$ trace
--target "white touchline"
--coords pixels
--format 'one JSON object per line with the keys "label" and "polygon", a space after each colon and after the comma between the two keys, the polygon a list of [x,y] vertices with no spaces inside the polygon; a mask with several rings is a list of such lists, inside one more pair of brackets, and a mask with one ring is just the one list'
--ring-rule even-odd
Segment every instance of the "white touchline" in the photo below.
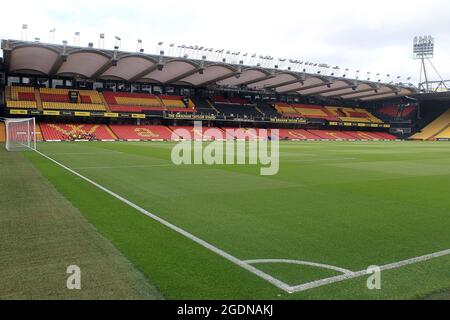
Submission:
{"label": "white touchline", "polygon": [[[260,260],[251,260],[243,261],[205,241],[159,217],[151,213],[139,206],[75,171],[54,159],[37,150],[33,150],[37,153],[68,171],[107,193],[143,214],[164,225],[170,229],[184,236],[235,264],[263,279],[282,290],[288,293],[293,293],[300,292],[342,281],[360,277],[367,275],[367,270],[363,270],[355,272],[342,268],[310,262],[294,260],[298,264],[302,264],[331,269],[343,272],[344,274],[315,281],[295,286],[291,286],[276,278],[252,266],[251,263],[258,263],[261,261],[271,261],[270,259]],[[389,270],[430,260],[436,258],[450,255],[450,249],[433,253],[381,266],[379,266],[381,271]],[[293,263],[293,260],[289,260],[280,259],[279,262],[288,262]]]}
{"label": "white touchline", "polygon": [[75,175],[79,177],[105,192],[109,194],[133,208],[145,215],[155,220],[169,228],[190,239],[200,245],[212,251],[237,265],[254,274],[283,290],[289,293],[290,286],[283,282],[267,274],[245,262],[235,257],[224,251],[205,241],[182,229],[159,217],[151,213],[139,206],[106,188],[57,161],[41,152],[36,150],[37,153],[58,165]]}

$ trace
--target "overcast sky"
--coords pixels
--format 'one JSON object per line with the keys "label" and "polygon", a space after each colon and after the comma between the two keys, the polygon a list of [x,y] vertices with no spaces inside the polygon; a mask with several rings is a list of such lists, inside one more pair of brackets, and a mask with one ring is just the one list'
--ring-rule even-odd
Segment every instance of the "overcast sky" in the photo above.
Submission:
{"label": "overcast sky", "polygon": [[[28,40],[40,37],[42,42],[49,42],[49,29],[56,28],[56,43],[65,39],[73,44],[75,31],[81,32],[81,46],[92,42],[97,46],[99,33],[106,33],[106,48],[112,48],[115,34],[122,38],[122,50],[135,51],[137,39],[142,39],[146,53],[155,53],[159,41],[181,45],[194,45],[307,61],[349,68],[352,76],[359,68],[363,74],[367,72],[400,75],[405,79],[410,76],[418,81],[420,62],[412,60],[412,40],[415,35],[430,34],[436,38],[436,50],[434,63],[444,78],[450,79],[450,2],[446,0],[380,0],[374,1],[352,0],[291,1],[285,0],[261,0],[257,1],[231,0],[224,1],[204,0],[146,0],[109,1],[93,0],[63,1],[40,0],[36,1],[7,1],[2,4],[4,13],[0,21],[0,38],[21,39],[21,24],[29,24]],[[430,77],[437,79],[434,71]]]}

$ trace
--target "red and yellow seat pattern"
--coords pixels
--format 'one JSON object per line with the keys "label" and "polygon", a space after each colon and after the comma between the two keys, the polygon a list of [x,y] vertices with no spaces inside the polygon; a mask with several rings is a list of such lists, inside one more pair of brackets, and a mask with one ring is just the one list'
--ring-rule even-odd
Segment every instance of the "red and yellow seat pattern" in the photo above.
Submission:
{"label": "red and yellow seat pattern", "polygon": [[20,109],[36,109],[37,105],[35,97],[35,89],[32,87],[10,86],[6,90],[10,92],[9,97],[6,102],[6,106],[9,108]]}
{"label": "red and yellow seat pattern", "polygon": [[40,123],[41,132],[43,137],[46,141],[65,140],[70,140],[70,137],[74,135],[80,135],[91,134],[95,136],[99,140],[115,140],[116,136],[110,130],[107,125],[101,124],[62,124],[44,123]]}
{"label": "red and yellow seat pattern", "polygon": [[292,107],[304,118],[324,119],[326,120],[333,121],[337,120],[336,116],[334,115],[325,108],[321,106],[314,105],[296,104],[291,104]]}
{"label": "red and yellow seat pattern", "polygon": [[292,106],[286,103],[275,103],[275,108],[277,111],[279,113],[285,117],[298,118],[302,117],[301,116]]}
{"label": "red and yellow seat pattern", "polygon": [[319,137],[306,130],[300,129],[281,129],[279,130],[279,134],[278,136],[280,140],[315,140],[320,139]]}
{"label": "red and yellow seat pattern", "polygon": [[195,106],[193,102],[189,99],[188,106],[186,106],[185,102],[184,102],[182,97],[180,96],[160,95],[162,96],[159,96],[164,107],[174,112],[195,112]]}
{"label": "red and yellow seat pattern", "polygon": [[334,116],[339,120],[345,122],[369,123],[382,123],[382,121],[373,115],[368,111],[364,109],[360,108],[336,107],[327,106],[326,109]]}
{"label": "red and yellow seat pattern", "polygon": [[151,94],[141,93],[114,92],[105,91],[103,95],[111,110],[117,112],[117,111],[130,112],[141,112],[147,110],[164,110],[162,102],[157,96]]}
{"label": "red and yellow seat pattern", "polygon": [[110,125],[111,129],[118,138],[124,140],[171,140],[172,131],[168,127],[164,126],[137,125],[136,125]]}
{"label": "red and yellow seat pattern", "polygon": [[[41,88],[39,90],[43,108],[45,110],[62,110],[85,111],[107,111],[98,92],[93,90],[58,89],[48,88]],[[79,95],[77,103],[71,103],[69,97],[69,91],[77,91]]]}

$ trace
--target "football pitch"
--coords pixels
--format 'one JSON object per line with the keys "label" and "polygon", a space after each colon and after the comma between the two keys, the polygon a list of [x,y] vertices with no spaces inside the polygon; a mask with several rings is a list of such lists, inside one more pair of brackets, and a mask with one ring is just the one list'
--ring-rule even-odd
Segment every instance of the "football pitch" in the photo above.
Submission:
{"label": "football pitch", "polygon": [[[380,299],[420,298],[450,289],[450,144],[426,142],[280,142],[280,172],[273,176],[261,176],[258,165],[173,165],[170,157],[174,142],[86,142],[82,143],[40,143],[37,149],[43,154],[28,152],[23,154],[87,219],[104,236],[146,276],[167,299]],[[380,290],[368,290],[366,268],[374,265],[382,267]]]}

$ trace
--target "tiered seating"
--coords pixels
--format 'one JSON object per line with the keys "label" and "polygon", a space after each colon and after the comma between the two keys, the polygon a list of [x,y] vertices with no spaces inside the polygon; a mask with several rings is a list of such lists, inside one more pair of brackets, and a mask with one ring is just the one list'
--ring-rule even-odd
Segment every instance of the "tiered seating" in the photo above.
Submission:
{"label": "tiered seating", "polygon": [[240,105],[250,104],[250,101],[246,100],[248,99],[245,99],[238,97],[233,97],[228,100],[232,103],[242,104]]}
{"label": "tiered seating", "polygon": [[396,140],[397,138],[397,137],[389,133],[385,132],[374,132],[370,134],[372,135],[374,134],[382,139],[387,140]]}
{"label": "tiered seating", "polygon": [[410,137],[411,139],[420,140],[431,140],[438,137],[441,133],[446,132],[446,131],[450,125],[450,109],[448,109],[448,110],[424,128],[420,131],[422,132],[417,133]]}
{"label": "tiered seating", "polygon": [[270,128],[265,134],[261,129],[255,128],[241,128],[223,127],[222,130],[224,130],[226,135],[226,139],[248,140],[267,139],[267,137],[272,135]]}
{"label": "tiered seating", "polygon": [[397,106],[384,106],[377,110],[380,114],[381,114],[390,118],[396,118],[398,115],[399,111],[399,107]]}
{"label": "tiered seating", "polygon": [[44,102],[63,102],[70,103],[69,96],[69,91],[77,91],[79,94],[79,103],[88,104],[103,104],[100,96],[98,92],[94,90],[87,90],[65,89],[41,88],[40,91],[41,100]]}
{"label": "tiered seating", "polygon": [[[60,89],[46,88],[40,88],[40,96],[42,104],[44,110],[60,110],[83,111],[107,111],[98,92],[93,90]],[[77,91],[79,95],[77,103],[71,103],[69,97],[69,91]]]}
{"label": "tiered seating", "polygon": [[434,137],[437,139],[450,139],[450,126],[448,126],[448,127],[437,135]]}
{"label": "tiered seating", "polygon": [[[212,140],[216,138],[220,138],[221,139],[225,137],[225,135],[223,131],[219,128],[215,127],[215,128],[204,127],[203,126],[201,131],[200,131],[196,128],[192,126],[170,126],[169,128],[177,134],[177,132],[180,139],[189,140]],[[213,129],[218,130],[218,134],[220,131],[220,137],[217,137],[212,135],[208,135],[208,131],[209,129]]]}
{"label": "tiered seating", "polygon": [[328,106],[326,109],[337,118],[342,121],[347,122],[371,123],[382,123],[382,121],[376,117],[366,110],[361,108],[333,107]]}
{"label": "tiered seating", "polygon": [[102,124],[59,124],[41,123],[40,126],[43,138],[47,141],[63,140],[71,140],[72,135],[94,135],[96,139],[101,140],[114,140],[117,138],[115,136],[107,126]]}
{"label": "tiered seating", "polygon": [[332,130],[307,130],[311,133],[317,136],[321,139],[336,140],[353,140],[356,139],[347,133],[342,131]]}
{"label": "tiered seating", "polygon": [[407,118],[411,117],[416,110],[416,106],[415,106],[411,105],[413,106],[408,106],[403,109],[401,115],[403,118]]}
{"label": "tiered seating", "polygon": [[296,109],[295,109],[290,105],[286,103],[276,103],[275,105],[275,109],[283,116],[285,117],[300,118],[301,116]]}
{"label": "tiered seating", "polygon": [[10,86],[11,94],[11,100],[18,101],[35,101],[35,89],[32,87],[12,86],[11,88]]}
{"label": "tiered seating", "polygon": [[118,138],[124,140],[171,140],[172,131],[168,127],[164,126],[136,125],[109,125],[111,129]]}
{"label": "tiered seating", "polygon": [[161,100],[164,107],[171,111],[176,112],[195,112],[195,106],[193,102],[189,99],[189,100],[188,106],[186,106],[184,100],[183,102],[183,97],[179,96],[162,95],[158,97],[161,99]]}
{"label": "tiered seating", "polygon": [[278,117],[279,115],[276,109],[270,105],[265,101],[259,101],[257,105],[259,109],[265,116],[270,117]]}
{"label": "tiered seating", "polygon": [[207,100],[199,97],[193,97],[192,100],[195,105],[197,112],[204,114],[217,114],[217,111],[211,106]]}
{"label": "tiered seating", "polygon": [[320,139],[319,137],[310,132],[306,130],[300,129],[279,129],[279,139],[282,140],[315,140]]}
{"label": "tiered seating", "polygon": [[6,105],[8,108],[21,109],[36,109],[37,105],[35,97],[35,89],[32,87],[12,86],[7,88],[7,90],[10,90],[10,98],[6,100]]}
{"label": "tiered seating", "polygon": [[291,104],[291,105],[296,111],[298,113],[304,118],[321,119],[323,119],[331,121],[336,121],[337,117],[330,112],[325,108],[321,106],[312,105],[296,104]]}
{"label": "tiered seating", "polygon": [[145,111],[161,111],[165,110],[163,106],[162,102],[156,95],[144,93],[111,92],[103,92],[103,95],[112,112],[118,112],[120,111],[125,112],[134,112],[139,113]]}
{"label": "tiered seating", "polygon": [[45,110],[61,110],[82,111],[106,111],[104,105],[96,104],[74,103],[49,102],[44,102],[42,103],[44,111]]}
{"label": "tiered seating", "polygon": [[37,107],[36,101],[15,101],[9,100],[5,103],[8,108],[21,109],[36,109]]}
{"label": "tiered seating", "polygon": [[251,117],[261,117],[264,115],[258,111],[254,105],[229,104],[217,103],[215,103],[215,108],[221,113],[227,116],[232,117],[238,117],[242,118]]}
{"label": "tiered seating", "polygon": [[222,96],[220,96],[216,95],[216,96],[211,97],[211,101],[213,101],[215,103],[232,103],[229,100]]}

